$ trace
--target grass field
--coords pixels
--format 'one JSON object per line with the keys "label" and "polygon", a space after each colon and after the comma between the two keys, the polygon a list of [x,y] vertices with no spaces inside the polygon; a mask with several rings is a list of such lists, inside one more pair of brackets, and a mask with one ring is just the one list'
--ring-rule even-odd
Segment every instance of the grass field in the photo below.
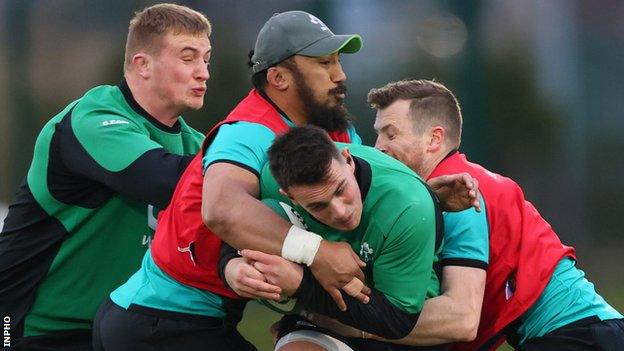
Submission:
{"label": "grass field", "polygon": [[[280,318],[280,315],[255,302],[250,302],[246,309],[244,318],[238,328],[244,336],[257,347],[259,351],[269,351],[273,349],[269,328],[272,324]],[[599,292],[610,304],[620,311],[624,311],[624,291],[617,289],[606,289]],[[507,345],[504,345],[497,350],[502,351],[509,351],[513,349]]]}

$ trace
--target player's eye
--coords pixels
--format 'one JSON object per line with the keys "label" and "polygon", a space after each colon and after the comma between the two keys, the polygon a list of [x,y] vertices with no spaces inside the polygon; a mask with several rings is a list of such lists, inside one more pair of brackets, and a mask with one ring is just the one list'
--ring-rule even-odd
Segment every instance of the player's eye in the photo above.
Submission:
{"label": "player's eye", "polygon": [[318,204],[310,206],[310,210],[315,212],[323,210],[326,206],[325,204]]}
{"label": "player's eye", "polygon": [[347,186],[343,185],[337,189],[335,194],[339,196],[340,195],[343,193],[346,187]]}

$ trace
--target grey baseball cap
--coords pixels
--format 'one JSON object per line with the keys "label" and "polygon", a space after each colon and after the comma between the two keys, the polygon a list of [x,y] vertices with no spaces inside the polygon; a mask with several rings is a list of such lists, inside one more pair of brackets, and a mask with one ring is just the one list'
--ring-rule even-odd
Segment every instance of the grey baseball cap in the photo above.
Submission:
{"label": "grey baseball cap", "polygon": [[264,70],[295,54],[306,56],[316,57],[331,54],[336,52],[345,53],[354,53],[359,51],[362,46],[362,40],[360,36],[355,34],[341,35],[335,35],[323,22],[313,15],[303,11],[290,11],[274,14],[262,27],[257,37],[252,58],[252,72],[256,73]]}

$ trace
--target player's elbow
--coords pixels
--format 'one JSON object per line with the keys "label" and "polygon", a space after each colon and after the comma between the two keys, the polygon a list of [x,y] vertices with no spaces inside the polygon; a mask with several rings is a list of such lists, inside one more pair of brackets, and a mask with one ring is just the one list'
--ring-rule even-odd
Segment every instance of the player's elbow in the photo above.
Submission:
{"label": "player's elbow", "polygon": [[479,322],[479,314],[470,312],[465,314],[461,319],[455,334],[458,342],[468,342],[472,341],[476,338],[478,330]]}
{"label": "player's elbow", "polygon": [[205,225],[212,231],[220,236],[226,234],[232,223],[232,220],[229,215],[228,207],[226,206],[219,205],[219,202],[213,202],[203,201],[201,209],[201,213],[202,219]]}

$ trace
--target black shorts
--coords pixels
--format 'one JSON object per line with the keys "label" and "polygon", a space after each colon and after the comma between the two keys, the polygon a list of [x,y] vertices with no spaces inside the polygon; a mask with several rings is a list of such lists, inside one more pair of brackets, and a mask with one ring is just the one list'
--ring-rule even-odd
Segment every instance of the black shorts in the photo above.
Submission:
{"label": "black shorts", "polygon": [[256,351],[256,348],[239,334],[234,323],[230,323],[223,319],[166,311],[135,305],[131,305],[128,310],[121,308],[109,299],[98,309],[93,328],[93,348],[97,351],[109,350],[113,351],[174,350],[191,350]]}
{"label": "black shorts", "polygon": [[616,319],[601,321],[594,317],[575,322],[555,330],[543,336],[530,339],[519,347],[517,350],[524,351],[611,351],[619,351],[624,350],[624,319]]}
{"label": "black shorts", "polygon": [[420,346],[411,346],[388,343],[369,339],[353,338],[346,338],[331,331],[317,326],[312,322],[299,315],[286,315],[279,321],[278,332],[278,340],[288,334],[298,330],[309,330],[319,332],[337,339],[343,342],[356,351],[443,351],[448,349],[445,345],[424,347]]}

